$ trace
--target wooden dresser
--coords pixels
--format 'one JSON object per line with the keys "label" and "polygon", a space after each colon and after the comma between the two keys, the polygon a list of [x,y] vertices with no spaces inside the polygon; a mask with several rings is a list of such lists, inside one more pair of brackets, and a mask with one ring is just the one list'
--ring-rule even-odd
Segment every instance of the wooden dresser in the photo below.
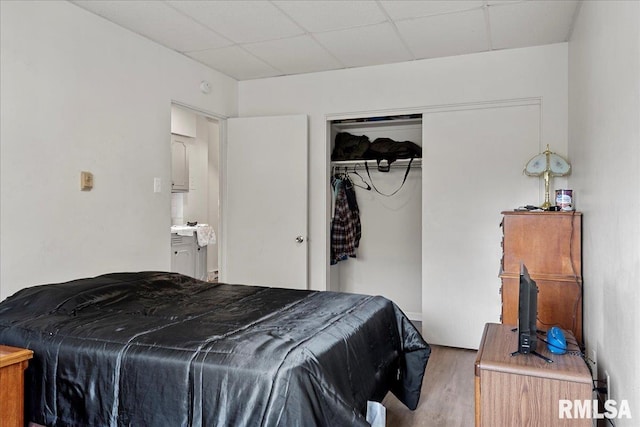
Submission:
{"label": "wooden dresser", "polygon": [[[518,335],[511,325],[495,324],[486,324],[475,365],[475,411],[476,427],[516,426],[523,427],[561,427],[569,426],[592,427],[591,412],[584,418],[572,418],[561,416],[560,400],[585,401],[592,399],[592,380],[589,370],[581,356],[572,354],[556,355],[549,352],[544,344],[540,340],[537,351],[554,362],[549,363],[532,354],[510,356],[518,347]],[[573,342],[574,338],[569,331],[565,331],[568,342]],[[569,349],[576,349],[575,345],[569,344]]]}
{"label": "wooden dresser", "polygon": [[28,360],[34,356],[32,350],[0,345],[0,427],[24,427],[23,417],[24,411],[24,371],[28,365]]}
{"label": "wooden dresser", "polygon": [[578,212],[518,212],[508,211],[503,213],[503,239],[502,243],[503,253],[500,275],[502,282],[501,292],[502,298],[502,324],[517,325],[520,262],[525,264],[531,277],[538,285],[538,328],[545,331],[554,325],[570,330],[582,345],[582,273],[581,236],[582,214]]}

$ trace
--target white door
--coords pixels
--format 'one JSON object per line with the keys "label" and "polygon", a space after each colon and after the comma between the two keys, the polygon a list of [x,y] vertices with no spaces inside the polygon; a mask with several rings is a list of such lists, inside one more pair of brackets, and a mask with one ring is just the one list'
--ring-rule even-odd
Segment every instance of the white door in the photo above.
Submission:
{"label": "white door", "polygon": [[223,211],[225,215],[222,219],[224,233],[222,255],[221,282],[307,289],[307,140],[307,117],[303,115],[291,116],[236,118],[227,120],[227,136]]}
{"label": "white door", "polygon": [[423,259],[422,288],[423,334],[428,343],[465,348],[478,348],[485,322],[500,322],[500,280],[498,276],[501,253],[501,211],[536,202],[539,197],[539,179],[522,175],[524,162],[540,151],[540,105],[521,105],[516,106],[436,112],[423,115]]}

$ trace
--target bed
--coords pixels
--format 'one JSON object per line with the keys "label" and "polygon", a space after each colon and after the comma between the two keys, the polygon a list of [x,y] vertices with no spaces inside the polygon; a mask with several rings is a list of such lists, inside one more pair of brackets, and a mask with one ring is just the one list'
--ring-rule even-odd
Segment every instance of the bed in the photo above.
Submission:
{"label": "bed", "polygon": [[51,426],[366,426],[367,401],[381,401],[390,390],[411,410],[417,406],[430,348],[396,304],[382,297],[225,284],[212,284],[171,272],[110,273],[64,283],[43,285],[24,289],[0,303],[0,343],[34,350],[34,356],[26,373],[26,412],[31,422]]}

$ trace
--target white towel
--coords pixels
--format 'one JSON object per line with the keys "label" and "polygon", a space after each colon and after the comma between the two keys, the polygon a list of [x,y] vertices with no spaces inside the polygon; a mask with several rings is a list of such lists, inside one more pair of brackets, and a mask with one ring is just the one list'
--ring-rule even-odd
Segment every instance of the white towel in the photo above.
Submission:
{"label": "white towel", "polygon": [[187,237],[193,236],[196,229],[195,227],[183,225],[172,225],[171,228],[171,233],[174,233],[180,236],[189,236]]}
{"label": "white towel", "polygon": [[199,246],[203,247],[212,244],[216,244],[216,235],[214,229],[210,226],[206,224],[196,224],[196,233],[197,239]]}

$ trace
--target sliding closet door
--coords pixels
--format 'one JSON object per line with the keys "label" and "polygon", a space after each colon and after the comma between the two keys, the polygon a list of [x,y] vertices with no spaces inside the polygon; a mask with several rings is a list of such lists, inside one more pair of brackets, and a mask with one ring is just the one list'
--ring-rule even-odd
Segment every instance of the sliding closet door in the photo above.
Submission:
{"label": "sliding closet door", "polygon": [[307,289],[307,116],[280,116],[227,119],[227,132],[223,228],[225,232],[222,252],[223,264],[221,278],[224,282]]}
{"label": "sliding closet door", "polygon": [[423,148],[425,161],[423,165],[423,284],[422,292],[423,334],[429,343],[466,348],[478,348],[484,324],[488,322],[500,322],[501,305],[499,272],[501,252],[500,212],[528,204],[537,204],[540,199],[539,179],[523,175],[522,170],[526,161],[542,150],[540,139],[540,105],[527,105],[483,106],[478,108],[456,111],[431,112],[423,115]]}

